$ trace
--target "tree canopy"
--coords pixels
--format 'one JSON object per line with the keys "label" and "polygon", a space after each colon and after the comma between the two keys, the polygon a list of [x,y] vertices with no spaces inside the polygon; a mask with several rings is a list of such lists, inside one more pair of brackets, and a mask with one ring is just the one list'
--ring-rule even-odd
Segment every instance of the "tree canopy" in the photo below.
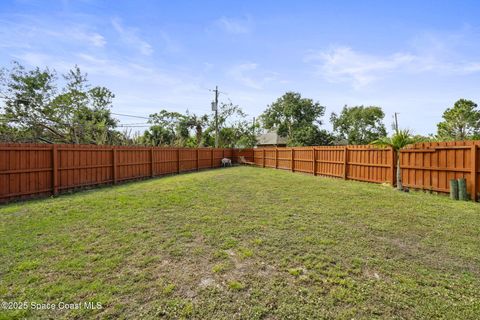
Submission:
{"label": "tree canopy", "polygon": [[[187,110],[185,113],[171,112],[162,109],[160,112],[150,115],[149,121],[152,125],[139,139],[139,143],[144,144],[157,146],[168,145],[187,147],[215,147],[215,120],[214,115],[199,115],[191,113]],[[219,143],[219,147],[253,147],[256,142],[253,132],[253,127],[247,122],[245,114],[240,107],[231,103],[220,103],[218,111]]]}
{"label": "tree canopy", "polygon": [[443,114],[443,121],[437,124],[437,137],[444,140],[457,140],[476,139],[480,139],[480,111],[478,108],[477,104],[470,100],[464,99],[460,99],[454,103],[453,108],[447,108]]}
{"label": "tree canopy", "polygon": [[367,144],[382,137],[385,137],[387,133],[385,126],[382,121],[385,115],[381,108],[376,106],[358,106],[350,107],[344,106],[340,114],[338,115],[332,112],[330,120],[333,126],[333,130],[338,140],[342,141],[342,140],[349,144],[356,144],[358,145]]}
{"label": "tree canopy", "polygon": [[288,92],[267,107],[265,111],[261,116],[261,120],[265,129],[270,130],[276,130],[279,135],[287,138],[288,145],[293,146],[316,145],[322,145],[331,144],[333,139],[331,135],[325,130],[321,130],[320,127],[322,124],[321,118],[325,112],[325,107],[316,102],[311,99],[306,98],[302,98],[300,94],[296,92]]}
{"label": "tree canopy", "polygon": [[117,122],[111,115],[110,111],[114,94],[105,87],[91,87],[85,74],[76,66],[63,76],[66,85],[59,91],[56,72],[46,68],[42,70],[38,68],[27,70],[18,63],[14,63],[10,70],[3,69],[0,90],[4,103],[1,117],[0,136],[3,141],[29,141],[33,142],[46,141],[60,143],[73,143],[100,144],[113,143],[120,136],[115,129]]}

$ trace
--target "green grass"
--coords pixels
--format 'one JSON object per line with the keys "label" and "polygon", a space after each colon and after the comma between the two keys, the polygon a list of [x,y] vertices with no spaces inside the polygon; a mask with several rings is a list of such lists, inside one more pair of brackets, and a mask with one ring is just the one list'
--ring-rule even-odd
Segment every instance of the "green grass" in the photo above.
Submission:
{"label": "green grass", "polygon": [[446,196],[428,195],[420,192],[400,193],[386,186],[311,176],[270,169],[238,167],[168,177],[0,207],[0,301],[47,303],[81,303],[89,301],[102,304],[102,309],[0,311],[0,318],[159,318],[230,319],[234,318],[309,319],[401,319],[477,319],[480,312],[480,205],[469,202],[450,201]]}

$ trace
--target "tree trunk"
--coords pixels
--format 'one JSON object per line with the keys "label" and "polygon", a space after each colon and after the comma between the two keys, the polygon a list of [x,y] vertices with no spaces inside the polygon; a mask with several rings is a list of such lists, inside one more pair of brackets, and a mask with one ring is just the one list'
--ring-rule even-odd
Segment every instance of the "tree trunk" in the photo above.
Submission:
{"label": "tree trunk", "polygon": [[197,146],[199,147],[203,147],[203,131],[201,127],[197,127],[196,130]]}
{"label": "tree trunk", "polygon": [[401,175],[400,160],[400,152],[398,149],[397,154],[397,158],[396,173],[396,177],[397,189],[400,191],[404,190],[403,189],[402,179]]}

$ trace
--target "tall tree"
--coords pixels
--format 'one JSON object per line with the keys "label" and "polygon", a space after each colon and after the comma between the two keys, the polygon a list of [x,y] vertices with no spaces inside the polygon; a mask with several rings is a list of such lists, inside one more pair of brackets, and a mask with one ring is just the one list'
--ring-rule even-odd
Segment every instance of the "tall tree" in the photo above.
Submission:
{"label": "tall tree", "polygon": [[367,144],[382,137],[386,137],[386,129],[383,123],[384,113],[380,107],[372,106],[362,106],[364,105],[351,107],[344,106],[340,114],[332,113],[330,120],[333,126],[334,132],[339,140],[345,141],[349,144],[356,144],[358,145]]}
{"label": "tall tree", "polygon": [[143,134],[142,142],[146,144],[158,146],[165,145],[171,145],[184,146],[186,141],[189,137],[188,126],[185,119],[185,116],[177,112],[170,112],[166,110],[161,110],[160,112],[149,115],[149,121],[147,121],[153,125]]}
{"label": "tall tree", "polygon": [[453,140],[480,139],[480,111],[477,107],[477,104],[470,100],[460,99],[454,103],[453,108],[447,108],[443,115],[443,121],[437,124],[437,135],[440,139]]}
{"label": "tall tree", "polygon": [[185,117],[185,124],[189,129],[193,129],[195,132],[196,146],[201,148],[204,144],[204,139],[203,135],[204,131],[208,124],[208,115],[205,115],[199,116],[195,114],[190,114],[187,110],[187,113]]}
{"label": "tall tree", "polygon": [[76,66],[64,76],[66,83],[60,94],[57,94],[56,73],[47,69],[41,70],[37,68],[28,71],[18,63],[14,63],[13,68],[5,72],[2,80],[0,89],[5,103],[3,109],[3,125],[11,141],[19,139],[27,140],[69,143],[93,143],[100,144],[112,142],[115,135],[116,120],[111,117],[110,110],[114,95],[107,88],[101,87],[90,88],[85,74]]}
{"label": "tall tree", "polygon": [[275,129],[279,135],[287,138],[288,144],[292,146],[299,145],[304,145],[321,144],[320,138],[326,135],[326,132],[322,132],[319,127],[323,124],[320,118],[325,114],[325,107],[320,105],[319,103],[307,98],[302,98],[300,94],[295,92],[288,92],[267,107],[267,109],[261,116],[261,120],[265,129],[270,130]]}
{"label": "tall tree", "polygon": [[[51,139],[64,139],[63,133],[59,132],[60,124],[51,105],[56,93],[56,73],[47,68],[43,70],[36,68],[33,70],[27,70],[17,62],[14,62],[11,70],[4,69],[2,73],[1,89],[2,99],[4,100],[3,113],[4,122],[6,126],[11,127],[8,131],[12,134],[15,132],[25,132],[24,136],[36,141],[40,137]],[[16,139],[12,136],[12,140]]]}

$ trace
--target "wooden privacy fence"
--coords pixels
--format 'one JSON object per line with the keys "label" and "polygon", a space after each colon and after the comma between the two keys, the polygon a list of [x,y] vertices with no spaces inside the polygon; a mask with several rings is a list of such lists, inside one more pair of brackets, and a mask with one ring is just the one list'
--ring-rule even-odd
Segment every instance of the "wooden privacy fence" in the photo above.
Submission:
{"label": "wooden privacy fence", "polygon": [[400,156],[402,172],[402,178],[404,185],[412,188],[436,191],[439,192],[449,192],[449,180],[454,179],[465,178],[467,182],[467,189],[472,199],[477,202],[480,189],[480,141],[454,141],[446,142],[418,143],[402,151]]}
{"label": "wooden privacy fence", "polygon": [[[11,144],[0,144],[0,202],[22,197],[54,194],[75,188],[105,184],[113,184],[122,181],[204,169],[220,167],[222,158],[227,157],[236,160],[241,156],[259,166],[340,178],[378,183],[387,183],[395,185],[396,156],[393,150],[386,148],[382,149],[371,146],[330,146],[283,148],[227,149],[198,148],[120,147],[80,145]],[[442,192],[449,192],[449,180],[463,178],[467,179],[467,188],[472,199],[476,201],[480,190],[480,141],[467,141],[463,142],[419,143],[401,151],[400,158],[404,185],[412,188]]]}
{"label": "wooden privacy fence", "polygon": [[182,148],[136,147],[75,145],[17,144],[0,144],[0,203],[16,198],[54,194],[71,189],[104,184],[113,184],[122,181],[217,167],[221,166],[222,157],[233,158],[233,149],[225,149],[199,148],[198,149]]}
{"label": "wooden privacy fence", "polygon": [[[281,169],[339,178],[395,185],[396,181],[396,154],[391,148],[379,148],[372,146],[320,146],[318,147],[271,148],[259,148],[242,150],[246,158],[250,158],[257,166]],[[443,192],[449,192],[449,180],[463,178],[467,179],[467,189],[474,202],[478,199],[480,175],[480,141],[465,141],[463,142],[424,143],[413,145],[401,151],[400,157],[402,172],[402,180],[404,185],[411,188]]]}
{"label": "wooden privacy fence", "polygon": [[387,182],[391,184],[395,184],[395,173],[394,169],[395,157],[393,150],[376,148],[368,146],[322,146],[320,147],[271,148],[262,148],[254,149],[254,161],[256,165],[266,167],[289,170],[293,172],[302,172],[317,175],[329,176],[347,179],[381,183]]}

